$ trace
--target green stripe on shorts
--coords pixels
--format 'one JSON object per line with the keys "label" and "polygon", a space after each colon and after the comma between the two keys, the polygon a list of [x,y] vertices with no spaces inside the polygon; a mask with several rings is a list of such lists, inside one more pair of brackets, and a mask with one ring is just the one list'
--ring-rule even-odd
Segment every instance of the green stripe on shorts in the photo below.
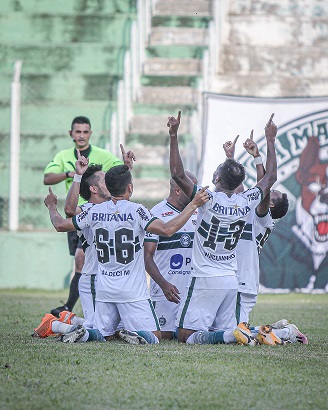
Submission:
{"label": "green stripe on shorts", "polygon": [[152,301],[149,298],[148,301],[151,308],[152,313],[156,323],[157,330],[159,331],[161,330],[158,320],[157,315],[156,315]]}
{"label": "green stripe on shorts", "polygon": [[193,277],[191,281],[191,283],[189,287],[187,296],[186,301],[184,305],[179,323],[179,328],[183,328],[183,324],[184,318],[186,314],[190,301],[194,289],[196,278],[197,277]]}

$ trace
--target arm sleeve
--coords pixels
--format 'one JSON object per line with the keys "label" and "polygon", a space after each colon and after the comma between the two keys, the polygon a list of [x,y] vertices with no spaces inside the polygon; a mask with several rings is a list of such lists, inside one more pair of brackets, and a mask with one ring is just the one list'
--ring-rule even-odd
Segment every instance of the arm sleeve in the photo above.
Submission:
{"label": "arm sleeve", "polygon": [[44,171],[44,174],[53,173],[57,174],[61,173],[65,171],[61,153],[60,151],[59,153],[57,153],[55,157],[46,167]]}

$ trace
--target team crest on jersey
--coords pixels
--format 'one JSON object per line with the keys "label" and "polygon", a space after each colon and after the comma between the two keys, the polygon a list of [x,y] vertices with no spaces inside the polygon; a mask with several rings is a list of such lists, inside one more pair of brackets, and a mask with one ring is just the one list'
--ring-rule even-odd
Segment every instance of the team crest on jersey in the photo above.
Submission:
{"label": "team crest on jersey", "polygon": [[186,234],[182,234],[180,238],[180,242],[183,248],[184,247],[189,247],[191,243],[192,240],[191,239],[190,235]]}
{"label": "team crest on jersey", "polygon": [[167,321],[163,315],[159,318],[159,324],[161,327],[166,326],[164,325],[168,322]]}

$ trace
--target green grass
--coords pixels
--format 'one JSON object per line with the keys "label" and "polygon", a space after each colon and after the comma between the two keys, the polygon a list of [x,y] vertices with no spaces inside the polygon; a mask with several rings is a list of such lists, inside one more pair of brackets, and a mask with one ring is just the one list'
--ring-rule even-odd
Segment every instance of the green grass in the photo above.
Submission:
{"label": "green grass", "polygon": [[[31,338],[30,334],[39,323],[43,314],[59,304],[60,300],[67,296],[67,292],[15,291],[1,290],[0,295],[0,409],[200,409],[261,409],[265,408],[280,409],[327,409],[327,373],[328,335],[327,326],[328,296],[292,294],[286,295],[261,295],[252,315],[252,324],[268,323],[287,317],[309,336],[309,345],[288,345],[280,347],[259,346],[255,347],[228,345],[181,345],[176,342],[163,342],[159,345],[139,346],[126,345],[122,342],[62,344],[53,338],[39,339]],[[82,313],[79,305],[76,313]]]}

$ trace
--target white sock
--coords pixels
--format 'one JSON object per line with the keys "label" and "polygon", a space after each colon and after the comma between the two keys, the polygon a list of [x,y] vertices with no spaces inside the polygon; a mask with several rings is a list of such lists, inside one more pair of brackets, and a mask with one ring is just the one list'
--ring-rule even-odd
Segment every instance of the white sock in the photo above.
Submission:
{"label": "white sock", "polygon": [[75,317],[74,315],[71,319],[71,324],[76,325],[83,325],[83,324],[85,320],[84,318],[80,317],[79,317],[75,315]]}
{"label": "white sock", "polygon": [[52,331],[55,333],[66,333],[70,332],[74,325],[70,325],[65,323],[63,323],[57,320],[55,321],[53,321],[51,327],[52,325]]}
{"label": "white sock", "polygon": [[89,337],[89,333],[86,329],[85,333],[79,341],[80,342],[87,342]]}
{"label": "white sock", "polygon": [[273,329],[274,333],[281,339],[287,340],[288,339],[289,339],[290,334],[290,330],[288,328],[285,328],[281,329]]}
{"label": "white sock", "polygon": [[225,331],[223,334],[223,339],[225,343],[236,343],[237,341],[232,332],[233,331]]}

